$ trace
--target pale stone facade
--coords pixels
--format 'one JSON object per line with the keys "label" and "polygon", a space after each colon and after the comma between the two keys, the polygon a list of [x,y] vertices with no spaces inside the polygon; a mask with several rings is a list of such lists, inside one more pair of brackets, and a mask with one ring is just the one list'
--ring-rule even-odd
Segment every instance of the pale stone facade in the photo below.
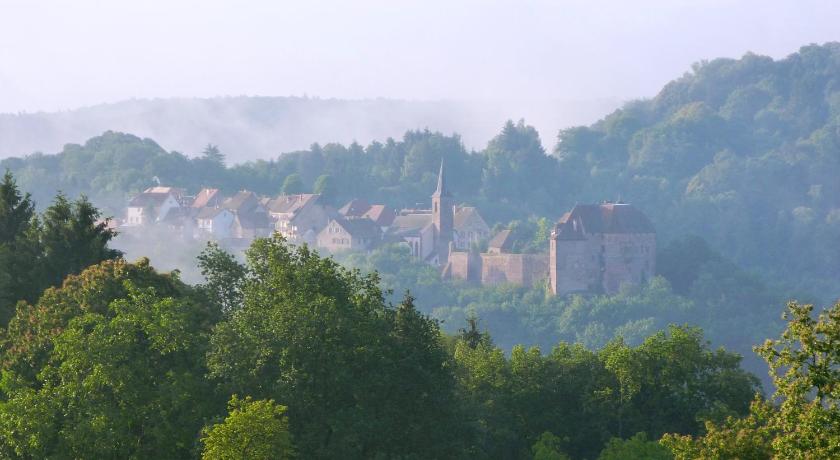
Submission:
{"label": "pale stone facade", "polygon": [[560,219],[550,237],[548,254],[523,254],[509,253],[512,246],[511,233],[505,229],[490,240],[488,252],[480,254],[472,251],[451,251],[443,273],[444,277],[486,285],[509,284],[531,286],[548,279],[551,292],[558,295],[574,293],[617,293],[623,284],[641,285],[655,274],[656,235],[653,226],[643,213],[629,204],[606,203],[599,205],[579,205]]}
{"label": "pale stone facade", "polygon": [[621,203],[606,203],[598,205],[579,205],[560,219],[551,234],[549,253],[549,279],[552,292],[560,295],[577,292],[601,292],[611,294],[618,292],[622,284],[640,285],[655,275],[656,239],[654,227],[645,215],[632,205]]}

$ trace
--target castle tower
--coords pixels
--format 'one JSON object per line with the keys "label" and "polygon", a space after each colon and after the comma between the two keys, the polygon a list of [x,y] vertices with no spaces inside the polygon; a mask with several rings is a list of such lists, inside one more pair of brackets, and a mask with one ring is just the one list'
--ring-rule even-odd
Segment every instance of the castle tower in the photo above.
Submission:
{"label": "castle tower", "polygon": [[448,257],[448,251],[449,243],[453,241],[454,223],[454,205],[452,196],[448,190],[445,177],[443,161],[441,163],[436,190],[432,196],[432,202],[433,222],[435,226],[435,246],[439,256],[439,260],[441,264],[445,264]]}

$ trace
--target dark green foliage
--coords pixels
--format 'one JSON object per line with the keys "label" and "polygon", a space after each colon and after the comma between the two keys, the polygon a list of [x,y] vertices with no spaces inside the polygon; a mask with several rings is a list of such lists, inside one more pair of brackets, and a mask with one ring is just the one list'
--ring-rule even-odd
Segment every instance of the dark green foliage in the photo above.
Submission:
{"label": "dark green foliage", "polygon": [[108,243],[116,235],[107,225],[107,221],[100,221],[100,212],[84,196],[73,202],[68,201],[64,195],[58,194],[53,203],[40,217],[36,216],[30,196],[21,194],[12,175],[7,171],[0,186],[0,324],[5,325],[14,313],[15,302],[22,300],[34,302],[45,288],[59,285],[67,275],[81,272],[85,268],[101,261],[119,257],[119,251],[108,248]]}
{"label": "dark green foliage", "polygon": [[67,274],[78,273],[83,269],[100,261],[119,257],[120,252],[107,247],[108,242],[115,236],[115,232],[107,227],[107,222],[99,221],[100,213],[84,196],[71,203],[60,193],[42,215],[40,226],[40,244],[42,248],[44,260],[43,267],[46,286],[58,285]]}
{"label": "dark green foliage", "polygon": [[281,193],[285,195],[300,194],[304,192],[304,187],[303,183],[299,174],[294,173],[287,176],[284,181],[281,189]]}
{"label": "dark green foliage", "polygon": [[450,457],[460,451],[454,376],[435,322],[417,313],[409,296],[394,310],[385,303],[376,276],[360,276],[304,248],[293,249],[278,238],[256,241],[248,252],[247,271],[242,282],[242,305],[216,327],[208,359],[212,377],[226,390],[259,398],[270,398],[288,405],[292,433],[300,453],[307,458],[355,458],[419,456]]}
{"label": "dark green foliage", "polygon": [[644,432],[641,432],[628,439],[612,438],[606,445],[604,449],[599,456],[597,460],[672,460],[673,456],[668,448],[661,446],[654,440],[650,440]]}
{"label": "dark green foliage", "polygon": [[[156,274],[147,267],[105,262],[69,279],[62,289],[47,291],[36,308],[19,308],[19,314],[5,335],[3,374],[3,400],[0,404],[0,450],[4,455],[19,458],[188,458],[192,456],[196,435],[204,420],[217,410],[218,402],[209,381],[205,379],[206,370],[202,356],[206,353],[210,328],[219,314],[202,306],[200,299],[175,280]],[[160,295],[169,292],[175,296]]]}
{"label": "dark green foliage", "polygon": [[824,281],[840,277],[836,240],[840,242],[840,187],[835,179],[840,173],[840,158],[836,153],[840,143],[839,116],[840,44],[832,43],[821,46],[811,45],[780,61],[747,53],[742,59],[720,59],[695,65],[690,73],[666,85],[654,99],[629,104],[589,128],[573,128],[562,131],[554,154],[559,160],[563,178],[573,183],[576,199],[583,201],[620,197],[641,206],[656,224],[662,241],[684,234],[698,234],[737,263],[786,279],[789,283],[826,291],[826,300],[839,294]]}
{"label": "dark green foliage", "polygon": [[335,206],[337,204],[336,200],[338,192],[335,185],[335,182],[332,176],[324,174],[318,177],[314,184],[313,193],[321,195],[321,199],[326,204]]}
{"label": "dark green foliage", "polygon": [[208,243],[205,249],[197,258],[201,274],[205,278],[206,282],[198,287],[207,294],[208,299],[215,303],[219,310],[227,315],[242,305],[242,290],[246,273],[246,267],[241,264],[230,254],[221,249],[216,243]]}
{"label": "dark green foliage", "polygon": [[17,301],[23,299],[32,299],[38,291],[37,287],[33,286],[32,277],[36,276],[34,261],[38,255],[31,241],[34,234],[34,206],[29,195],[22,195],[11,173],[6,171],[0,184],[0,324],[5,324],[14,312],[14,306]]}
{"label": "dark green foliage", "polygon": [[683,433],[700,433],[703,419],[716,419],[724,415],[748,413],[750,401],[758,388],[757,379],[739,368],[740,357],[720,350],[711,352],[697,329],[671,327],[668,332],[655,334],[637,347],[629,347],[618,340],[596,352],[561,342],[546,357],[536,348],[514,347],[508,359],[499,348],[486,343],[473,347],[466,342],[459,342],[455,352],[468,411],[478,419],[479,431],[473,455],[484,458],[528,458],[529,453],[545,455],[567,453],[573,458],[595,458],[610,437],[621,437],[623,433],[644,432],[651,439],[658,439],[663,433],[673,430]]}
{"label": "dark green foliage", "polygon": [[289,422],[285,414],[287,408],[276,404],[271,400],[254,401],[249,397],[240,400],[235,394],[228,403],[228,414],[224,421],[206,429],[201,441],[204,445],[201,459],[208,460],[247,459],[252,460],[284,460],[294,458],[295,453],[289,429]]}

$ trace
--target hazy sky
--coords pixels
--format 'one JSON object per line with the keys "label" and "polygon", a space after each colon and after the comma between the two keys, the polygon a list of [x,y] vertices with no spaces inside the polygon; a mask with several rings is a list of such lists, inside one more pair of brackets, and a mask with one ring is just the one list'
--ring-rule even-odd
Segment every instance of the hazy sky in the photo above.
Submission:
{"label": "hazy sky", "polygon": [[135,97],[242,95],[303,95],[346,98],[584,99],[651,96],[667,81],[683,73],[695,61],[722,56],[738,57],[749,51],[781,58],[807,43],[840,40],[840,1],[736,1],[623,0],[607,1],[431,1],[366,0],[346,1],[108,1],[76,0],[68,1],[0,0],[0,112],[66,109]]}

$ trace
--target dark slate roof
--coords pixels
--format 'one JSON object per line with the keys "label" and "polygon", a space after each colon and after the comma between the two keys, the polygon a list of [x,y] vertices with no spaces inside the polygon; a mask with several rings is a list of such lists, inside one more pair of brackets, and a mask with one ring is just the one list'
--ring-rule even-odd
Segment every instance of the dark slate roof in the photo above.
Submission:
{"label": "dark slate roof", "polygon": [[265,229],[273,227],[267,215],[261,212],[246,212],[242,213],[237,213],[236,218],[241,228],[252,229]]}
{"label": "dark slate roof", "polygon": [[400,235],[407,235],[417,233],[428,225],[430,225],[433,221],[433,217],[431,213],[427,214],[408,214],[396,216],[389,230],[389,232]]}
{"label": "dark slate roof", "polygon": [[476,217],[482,221],[484,220],[480,215],[475,207],[461,206],[456,207],[454,214],[454,228],[458,229],[464,226],[471,218]]}
{"label": "dark slate roof", "polygon": [[375,239],[380,236],[380,230],[378,225],[370,219],[366,218],[352,218],[348,219],[344,218],[340,218],[335,221],[341,226],[354,238],[364,238]]}
{"label": "dark slate roof", "polygon": [[280,214],[284,214],[289,213],[293,214],[297,212],[308,204],[316,202],[320,196],[319,194],[299,194],[295,195],[281,195],[270,201],[267,207],[270,212]]}
{"label": "dark slate roof", "polygon": [[382,227],[390,226],[393,222],[396,216],[395,212],[384,205],[379,204],[375,205],[372,205],[362,216],[374,221],[378,225]]}
{"label": "dark slate roof", "polygon": [[498,250],[502,253],[508,253],[512,251],[514,241],[511,230],[507,229],[499,232],[489,241],[488,246],[489,248],[493,248]]}
{"label": "dark slate roof", "polygon": [[655,233],[655,229],[647,216],[637,208],[629,204],[617,203],[606,203],[604,204],[576,205],[571,211],[564,214],[554,228],[554,237],[558,239],[580,239],[590,234]]}
{"label": "dark slate roof", "polygon": [[191,218],[195,210],[191,208],[185,207],[177,207],[169,210],[163,220],[164,223],[171,224],[182,224],[186,221]]}
{"label": "dark slate roof", "polygon": [[371,206],[366,200],[357,198],[352,200],[339,209],[339,213],[344,216],[349,217],[358,217],[362,216],[370,210]]}
{"label": "dark slate roof", "polygon": [[160,206],[171,195],[168,193],[146,192],[137,195],[132,198],[129,203],[129,207],[145,207],[149,206],[156,207]]}
{"label": "dark slate roof", "polygon": [[259,204],[259,201],[253,192],[245,191],[239,191],[234,196],[227,199],[222,203],[222,207],[236,211],[242,211],[251,210]]}
{"label": "dark slate roof", "polygon": [[227,208],[216,207],[206,207],[199,209],[195,217],[198,219],[211,219],[218,215],[218,214],[223,211]]}

